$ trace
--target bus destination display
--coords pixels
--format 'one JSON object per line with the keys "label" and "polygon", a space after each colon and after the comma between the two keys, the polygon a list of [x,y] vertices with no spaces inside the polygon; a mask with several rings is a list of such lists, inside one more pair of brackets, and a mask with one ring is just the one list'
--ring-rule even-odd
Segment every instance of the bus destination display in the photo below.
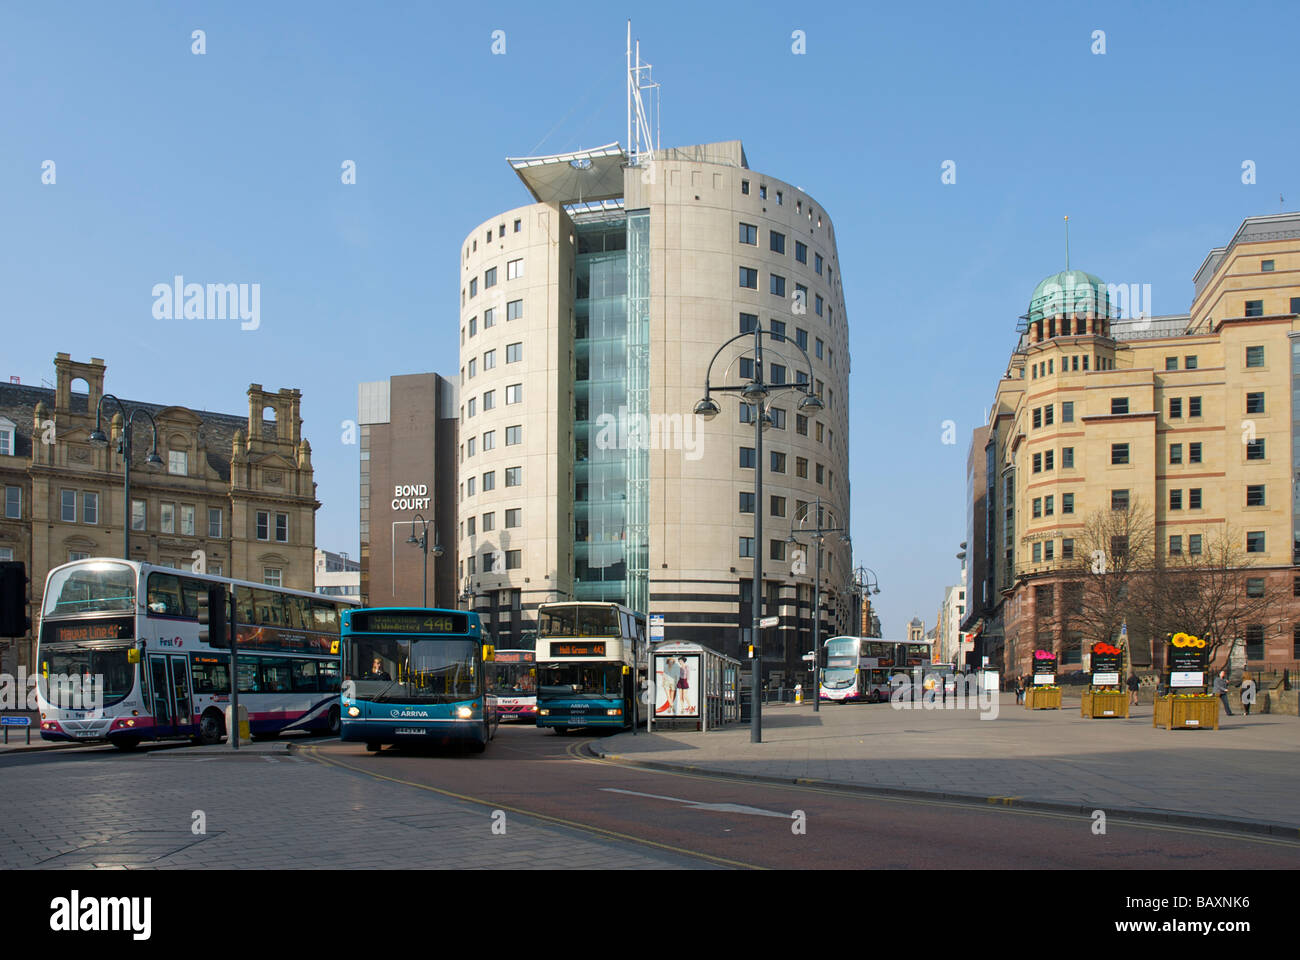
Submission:
{"label": "bus destination display", "polygon": [[468,631],[468,618],[465,614],[445,613],[434,615],[387,613],[357,613],[352,616],[352,628],[353,632],[420,634],[424,633],[441,634],[462,634]]}
{"label": "bus destination display", "polygon": [[579,656],[602,657],[606,656],[606,642],[553,642],[550,646],[551,656]]}
{"label": "bus destination display", "polygon": [[43,642],[82,642],[127,639],[132,638],[134,633],[132,617],[103,620],[71,622],[46,621],[43,630]]}

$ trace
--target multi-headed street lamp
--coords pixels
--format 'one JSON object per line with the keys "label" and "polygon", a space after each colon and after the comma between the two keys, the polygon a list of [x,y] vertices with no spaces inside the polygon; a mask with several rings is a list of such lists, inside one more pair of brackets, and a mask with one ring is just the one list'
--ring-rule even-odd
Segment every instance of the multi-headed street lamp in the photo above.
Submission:
{"label": "multi-headed street lamp", "polygon": [[[428,608],[427,595],[427,563],[430,550],[428,538],[429,521],[425,520],[418,512],[412,522],[412,531],[406,542],[416,546],[423,551],[423,593],[422,606]],[[435,524],[434,529],[434,545],[431,550],[436,560],[444,554]],[[416,537],[415,528],[416,521],[422,524],[422,530],[420,536]]]}
{"label": "multi-headed street lamp", "polygon": [[873,569],[860,565],[853,572],[852,584],[854,591],[860,598],[858,606],[859,628],[865,634],[870,627],[869,623],[864,626],[859,622],[863,612],[862,599],[879,594],[880,590],[878,583],[878,577]]}
{"label": "multi-headed street lamp", "polygon": [[[742,403],[754,407],[755,452],[754,571],[752,593],[752,617],[751,636],[753,640],[751,743],[761,742],[761,630],[763,589],[762,576],[763,457],[762,432],[772,422],[767,410],[769,396],[788,391],[804,394],[798,402],[799,412],[816,413],[825,407],[814,391],[811,361],[806,351],[795,342],[756,325],[753,331],[753,377],[740,384],[715,386],[712,382],[713,365],[727,346],[752,335],[744,332],[731,337],[717,349],[706,370],[705,396],[694,405],[694,414],[710,421],[720,413],[720,406],[711,396],[713,392],[738,394]],[[770,384],[765,381],[763,354],[763,337],[792,346],[803,356],[805,382]],[[773,351],[787,360],[777,349]]]}
{"label": "multi-headed street lamp", "polygon": [[157,426],[148,411],[142,408],[135,408],[128,413],[119,399],[110,394],[104,394],[97,403],[95,428],[87,439],[96,446],[108,446],[109,438],[101,429],[103,404],[107,399],[116,404],[123,419],[123,429],[117,445],[117,451],[122,456],[124,464],[124,559],[130,561],[129,544],[131,521],[130,481],[132,452],[132,429],[135,416],[141,413],[148,421],[152,431],[152,447],[145,459],[146,466],[160,466],[163,462],[157,452]]}
{"label": "multi-headed street lamp", "polygon": [[[823,507],[823,500],[819,496],[802,508],[802,517],[796,512],[797,528],[802,531],[811,514],[816,523],[805,531],[811,535],[816,547],[813,612],[813,712],[819,712],[820,690],[820,594],[822,547],[827,533],[841,533],[840,541],[845,544],[852,542],[845,527],[826,525],[823,521],[828,517],[832,520],[836,519],[832,510]],[[788,544],[799,544],[793,528],[787,539]]]}

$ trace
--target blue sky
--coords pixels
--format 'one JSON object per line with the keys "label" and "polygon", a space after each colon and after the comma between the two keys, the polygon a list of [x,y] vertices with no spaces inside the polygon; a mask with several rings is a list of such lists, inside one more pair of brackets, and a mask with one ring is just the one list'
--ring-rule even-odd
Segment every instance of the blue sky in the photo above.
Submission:
{"label": "blue sky", "polygon": [[[319,484],[318,545],[357,553],[357,447],[343,444],[341,422],[355,417],[356,382],[457,366],[458,254],[470,227],[528,197],[503,158],[624,140],[624,23],[628,16],[661,85],[664,146],[742,138],[752,167],[802,186],[834,217],[851,330],[854,558],[880,575],[879,610],[890,635],[916,614],[931,625],[964,535],[965,461],[970,432],[983,418],[1034,284],[1064,266],[1062,215],[1071,216],[1071,263],[1110,282],[1151,283],[1156,314],[1187,309],[1195,270],[1210,248],[1228,241],[1243,217],[1300,208],[1293,49],[1300,12],[1296,4],[948,4],[865,6],[756,3],[725,9],[690,2],[634,5],[231,3],[5,4],[0,23],[0,283],[5,299],[0,375],[48,381],[56,351],[107,359],[109,389],[130,397],[243,414],[247,384],[299,387]],[[179,273],[189,281],[261,284],[261,328],[244,332],[237,321],[155,320],[151,288]],[[941,444],[942,421],[956,421],[959,444]],[[506,32],[506,55],[491,55],[492,31]],[[357,184],[340,184],[343,161],[356,162]],[[206,54],[192,54],[192,30],[206,31]],[[806,55],[791,53],[792,31],[806,32]],[[956,184],[940,183],[945,160],[956,162]],[[1093,30],[1105,30],[1105,55],[1092,54]],[[45,160],[55,161],[56,184],[41,184]],[[1245,160],[1255,162],[1256,184],[1241,183]]]}

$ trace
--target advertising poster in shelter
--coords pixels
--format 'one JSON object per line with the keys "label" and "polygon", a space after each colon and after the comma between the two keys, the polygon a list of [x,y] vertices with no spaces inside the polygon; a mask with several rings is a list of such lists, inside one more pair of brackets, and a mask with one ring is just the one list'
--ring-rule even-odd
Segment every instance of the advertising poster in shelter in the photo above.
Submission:
{"label": "advertising poster in shelter", "polygon": [[698,716],[698,686],[700,681],[699,654],[655,654],[655,681],[657,694],[655,713],[656,718],[694,718]]}

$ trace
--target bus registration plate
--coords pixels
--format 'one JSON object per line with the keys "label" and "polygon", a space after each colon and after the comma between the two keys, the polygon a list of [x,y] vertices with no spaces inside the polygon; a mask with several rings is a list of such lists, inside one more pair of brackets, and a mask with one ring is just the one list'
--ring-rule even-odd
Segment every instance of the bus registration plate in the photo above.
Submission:
{"label": "bus registration plate", "polygon": [[398,728],[394,731],[396,735],[422,735],[428,732],[426,729],[418,728]]}

